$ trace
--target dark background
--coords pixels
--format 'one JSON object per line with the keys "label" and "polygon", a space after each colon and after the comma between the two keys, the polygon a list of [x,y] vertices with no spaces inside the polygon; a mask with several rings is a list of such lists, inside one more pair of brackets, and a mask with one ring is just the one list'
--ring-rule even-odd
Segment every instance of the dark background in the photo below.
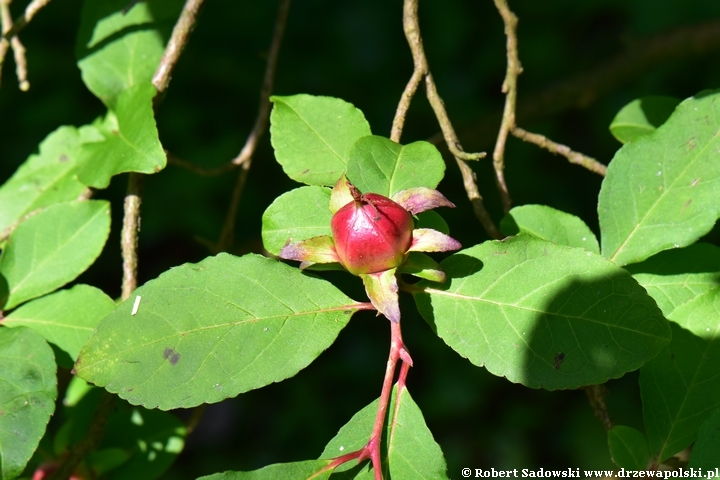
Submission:
{"label": "dark background", "polygon": [[[685,98],[720,85],[720,35],[670,49],[672,33],[684,28],[690,39],[700,23],[715,21],[720,32],[720,3],[714,0],[572,0],[515,1],[509,3],[519,18],[519,52],[524,71],[519,80],[518,124],[608,164],[620,144],[609,134],[608,125],[621,106],[640,96],[661,94]],[[460,468],[612,468],[602,424],[594,417],[583,391],[538,391],[515,385],[467,362],[438,339],[416,312],[410,298],[402,298],[404,336],[415,362],[407,384],[448,461],[448,476],[458,479]],[[379,394],[388,348],[388,322],[366,312],[358,314],[329,350],[296,377],[209,407],[168,478],[189,478],[227,469],[250,470],[272,463],[316,458],[341,426]],[[156,118],[162,143],[174,155],[203,166],[219,166],[236,156],[253,124],[277,2],[208,0]],[[412,60],[402,30],[401,0],[330,1],[294,0],[279,60],[274,93],[281,95],[304,93],[341,97],[363,110],[375,134],[388,135],[398,99],[412,71]],[[83,86],[73,53],[81,0],[57,0],[41,11],[20,37],[28,50],[30,92],[18,92],[10,53],[7,57],[0,90],[0,181],[4,181],[34,151],[41,140],[60,125],[84,125],[105,112],[103,105]],[[466,151],[492,151],[504,98],[500,91],[505,72],[505,41],[502,22],[491,0],[421,0],[421,26],[431,70]],[[210,254],[201,240],[217,241],[237,173],[202,178],[173,166],[146,178],[140,244],[140,283],[178,264],[198,261]],[[579,216],[598,234],[596,203],[602,177],[511,137],[506,150],[507,182],[515,205],[542,203]],[[266,134],[257,153],[239,211],[232,254],[261,252],[261,214],[276,196],[296,186],[274,160]],[[113,201],[113,233],[99,261],[77,281],[97,286],[119,298],[121,275],[119,236],[126,175],[120,175],[98,197]],[[448,161],[447,176],[438,188],[459,207],[442,211],[455,237],[468,247],[488,239],[470,210],[455,163],[440,146]],[[616,423],[642,428],[636,372],[608,383],[610,412]],[[439,129],[423,92],[412,103],[403,137],[405,143],[435,136]],[[503,217],[489,159],[473,164],[485,202],[496,223]],[[357,300],[364,297],[359,280],[348,275],[327,274]],[[717,244],[717,230],[708,237]]]}

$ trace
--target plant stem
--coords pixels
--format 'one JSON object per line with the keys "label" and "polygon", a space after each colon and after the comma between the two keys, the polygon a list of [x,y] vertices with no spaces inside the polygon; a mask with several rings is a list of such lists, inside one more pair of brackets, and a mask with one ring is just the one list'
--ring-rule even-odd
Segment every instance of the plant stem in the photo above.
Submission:
{"label": "plant stem", "polygon": [[580,165],[589,170],[602,176],[606,175],[607,167],[593,158],[584,155],[578,152],[573,151],[567,146],[554,142],[542,135],[528,132],[518,127],[514,127],[511,131],[513,135],[522,140],[527,142],[532,143],[553,153],[562,155],[568,159],[571,163]]}
{"label": "plant stem", "polygon": [[137,276],[138,260],[137,256],[138,234],[140,227],[140,217],[141,195],[142,183],[143,179],[142,174],[132,172],[129,174],[127,191],[124,204],[124,213],[123,226],[121,234],[121,243],[123,263],[123,269],[122,292],[121,297],[123,301],[128,299],[133,291],[137,286]]}

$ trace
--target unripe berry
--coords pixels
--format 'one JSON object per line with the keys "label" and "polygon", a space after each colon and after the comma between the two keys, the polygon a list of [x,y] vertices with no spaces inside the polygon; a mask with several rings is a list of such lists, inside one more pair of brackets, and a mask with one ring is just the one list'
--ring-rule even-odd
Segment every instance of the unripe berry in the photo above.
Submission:
{"label": "unripe berry", "polygon": [[354,200],[338,210],[332,218],[331,227],[336,251],[342,265],[350,272],[356,275],[374,273],[397,267],[403,263],[406,254],[412,243],[413,219],[409,212],[399,204],[388,198],[381,195],[370,193],[362,195],[350,185]]}

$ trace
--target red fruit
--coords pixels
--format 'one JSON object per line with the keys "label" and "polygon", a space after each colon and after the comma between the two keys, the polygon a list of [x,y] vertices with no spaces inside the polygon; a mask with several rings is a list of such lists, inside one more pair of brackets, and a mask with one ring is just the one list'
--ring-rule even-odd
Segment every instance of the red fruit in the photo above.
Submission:
{"label": "red fruit", "polygon": [[400,205],[387,197],[371,193],[362,195],[351,185],[354,200],[338,210],[332,218],[331,225],[335,247],[341,263],[348,271],[356,275],[380,272],[397,267],[403,263],[406,253],[412,242],[413,220],[409,212]]}

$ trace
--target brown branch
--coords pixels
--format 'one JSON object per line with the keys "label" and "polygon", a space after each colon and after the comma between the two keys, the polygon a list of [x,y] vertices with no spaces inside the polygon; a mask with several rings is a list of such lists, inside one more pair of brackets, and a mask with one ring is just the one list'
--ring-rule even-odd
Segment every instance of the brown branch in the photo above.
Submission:
{"label": "brown branch", "polygon": [[177,21],[160,62],[152,79],[152,83],[160,95],[166,91],[170,81],[172,73],[195,25],[199,11],[203,3],[203,0],[187,0]]}
{"label": "brown branch", "polygon": [[494,0],[495,5],[503,20],[505,27],[505,34],[507,38],[507,65],[506,76],[502,86],[502,92],[506,94],[505,104],[500,128],[493,153],[493,166],[495,171],[496,183],[501,199],[505,213],[509,211],[512,203],[504,176],[504,154],[507,137],[509,132],[515,125],[515,114],[517,91],[517,77],[523,71],[518,56],[518,44],[516,32],[518,20],[514,13],[509,9],[506,0]]}
{"label": "brown branch", "polygon": [[405,33],[413,58],[414,72],[401,98],[392,127],[391,138],[395,141],[399,141],[402,132],[405,116],[411,100],[419,84],[419,79],[424,78],[426,85],[426,94],[441,128],[446,144],[455,158],[462,175],[464,185],[468,198],[472,204],[476,216],[490,237],[495,238],[503,238],[485,208],[482,197],[479,192],[474,173],[466,163],[467,160],[476,160],[483,157],[485,153],[471,154],[464,152],[445,109],[443,101],[439,95],[430,70],[424,50],[419,26],[418,13],[418,0],[405,0],[403,10],[403,24]]}
{"label": "brown branch", "polygon": [[571,163],[580,165],[589,170],[602,176],[606,175],[607,166],[592,158],[584,155],[578,152],[573,151],[567,146],[554,142],[542,135],[528,132],[518,127],[514,127],[511,131],[513,135],[522,140],[527,142],[532,143],[553,153],[565,156]]}
{"label": "brown branch", "polygon": [[605,400],[608,393],[607,387],[603,384],[599,385],[590,385],[583,387],[588,398],[590,404],[594,411],[595,415],[602,423],[606,432],[612,429],[614,425],[610,417]]}
{"label": "brown branch", "polygon": [[239,154],[231,163],[240,166],[240,170],[231,201],[216,248],[217,252],[226,251],[232,244],[234,239],[235,221],[240,200],[242,196],[257,145],[259,140],[266,130],[271,106],[269,98],[272,92],[278,56],[287,20],[291,0],[281,0],[277,15],[261,91],[258,113],[255,123],[244,145]]}
{"label": "brown branch", "polygon": [[168,163],[179,167],[201,176],[217,176],[239,167],[240,166],[231,162],[213,168],[206,168],[198,166],[188,161],[179,158],[167,151],[165,151]]}
{"label": "brown branch", "polygon": [[[0,76],[2,71],[2,67],[9,44],[12,48],[16,65],[16,73],[18,80],[18,84],[21,91],[28,91],[30,87],[27,77],[27,70],[26,49],[17,36],[12,36],[9,41],[4,36],[0,40]],[[12,0],[0,0],[1,30],[3,33],[11,31],[14,23],[11,17],[9,6]]]}
{"label": "brown branch", "polygon": [[12,37],[16,36],[19,32],[25,28],[39,10],[48,4],[51,0],[33,0],[26,8],[23,14],[15,20],[13,26],[8,31],[4,32],[2,38],[9,41]]}
{"label": "brown branch", "polygon": [[143,179],[142,173],[130,172],[128,180],[128,185],[124,203],[124,213],[123,226],[121,234],[121,244],[123,264],[123,271],[122,290],[121,297],[123,301],[128,299],[133,291],[137,286],[137,268],[138,260],[137,256],[138,234],[140,227],[140,218],[141,194]]}

